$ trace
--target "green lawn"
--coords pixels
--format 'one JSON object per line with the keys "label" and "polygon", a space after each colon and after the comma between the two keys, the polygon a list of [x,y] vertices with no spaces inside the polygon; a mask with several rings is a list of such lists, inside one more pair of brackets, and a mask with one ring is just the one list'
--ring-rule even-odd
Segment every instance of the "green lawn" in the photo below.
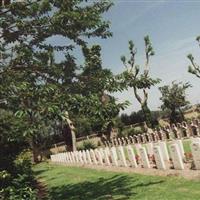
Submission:
{"label": "green lawn", "polygon": [[187,199],[196,200],[200,200],[200,181],[188,181],[184,179],[175,177],[169,177],[147,176],[129,173],[120,173],[101,171],[96,170],[73,167],[69,167],[43,163],[34,167],[34,170],[38,178],[46,184],[47,184],[49,196],[49,199],[56,200],[136,200],[140,199],[145,200],[189,200]]}

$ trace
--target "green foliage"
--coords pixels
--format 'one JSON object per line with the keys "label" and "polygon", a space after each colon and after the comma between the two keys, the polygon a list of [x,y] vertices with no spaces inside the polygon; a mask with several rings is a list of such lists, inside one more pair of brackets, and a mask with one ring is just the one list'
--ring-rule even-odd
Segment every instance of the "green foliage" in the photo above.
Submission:
{"label": "green foliage", "polygon": [[87,140],[83,141],[83,142],[79,147],[78,145],[77,150],[85,150],[94,149],[98,147],[94,144],[95,143],[89,140]]}
{"label": "green foliage", "polygon": [[189,103],[190,102],[186,100],[186,90],[192,86],[188,83],[184,83],[184,84],[180,82],[181,83],[172,82],[172,85],[166,85],[162,87],[159,88],[160,92],[161,92],[162,96],[160,99],[163,103],[161,106],[162,110],[170,110],[171,114],[170,115],[170,121],[174,123],[175,122],[180,121],[184,119],[184,117],[182,113],[181,108],[188,105]]}
{"label": "green foliage", "polygon": [[[121,114],[120,118],[121,118],[122,123],[127,126],[127,125],[131,125],[139,123],[141,123],[145,122],[145,118],[144,113],[142,110],[140,110],[136,112],[132,112],[130,115],[126,114]],[[162,115],[163,114],[159,111],[151,111],[151,114],[153,126],[159,125],[158,124],[158,117],[159,119]]]}
{"label": "green foliage", "polygon": [[[188,54],[187,58],[188,58],[191,64],[191,65],[188,66],[188,72],[195,75],[196,77],[200,78],[200,66],[196,63],[194,58],[192,54]],[[200,45],[200,37],[199,35],[196,39],[196,42],[197,40],[199,47]]]}
{"label": "green foliage", "polygon": [[126,128],[122,131],[121,136],[126,137],[135,135],[140,134],[144,133],[143,132],[143,130],[139,127],[135,128],[137,127],[133,128]]}
{"label": "green foliage", "polygon": [[31,160],[32,156],[31,152],[27,150],[23,150],[16,158],[14,162],[14,164],[17,170],[16,173],[29,174],[31,175],[32,171],[31,166],[32,168],[32,165]]}
{"label": "green foliage", "polygon": [[[45,0],[39,1],[16,1],[3,8],[0,8],[1,17],[0,24],[1,33],[0,56],[0,107],[3,109],[0,114],[0,169],[3,178],[4,176],[3,195],[4,199],[34,199],[35,195],[31,184],[32,175],[28,158],[24,155],[16,156],[29,145],[33,151],[35,162],[37,157],[37,153],[48,145],[56,127],[55,123],[60,125],[62,130],[64,112],[68,111],[70,117],[74,120],[78,116],[84,116],[98,122],[101,128],[110,120],[110,117],[116,116],[121,108],[123,108],[123,104],[117,104],[115,99],[111,97],[108,103],[103,103],[101,99],[103,97],[96,91],[100,89],[103,94],[109,91],[111,87],[108,81],[112,74],[109,70],[101,70],[100,50],[98,46],[92,48],[89,54],[84,52],[88,44],[88,39],[94,37],[107,38],[112,35],[109,29],[109,22],[104,20],[102,16],[112,5],[111,1],[103,0],[90,2],[83,0],[71,1],[53,0],[49,1]],[[83,55],[86,57],[85,68],[78,67],[74,51],[75,47],[79,50],[83,50]],[[100,78],[98,88],[90,87],[90,83],[93,83],[92,78],[95,73],[100,75],[96,81]],[[64,42],[60,45],[55,44],[51,42],[55,37],[62,37]],[[90,81],[88,85],[81,79],[85,72]],[[58,53],[63,56],[63,59],[57,59],[53,56]],[[93,74],[92,62],[95,62],[95,69]],[[87,90],[87,94],[83,93]]]}
{"label": "green foliage", "polygon": [[2,198],[2,199],[9,200],[20,199],[25,200],[29,199],[32,200],[36,200],[37,198],[36,191],[33,186],[35,184],[32,169],[31,159],[31,155],[30,151],[24,151],[18,155],[17,156],[15,160],[11,164],[13,165],[13,169],[9,171],[5,170],[0,171],[0,178],[1,182],[0,187],[0,194]]}
{"label": "green foliage", "polygon": [[90,120],[87,118],[81,117],[83,118],[76,118],[75,124],[76,130],[76,135],[77,137],[84,136],[88,135],[92,133],[92,126]]}

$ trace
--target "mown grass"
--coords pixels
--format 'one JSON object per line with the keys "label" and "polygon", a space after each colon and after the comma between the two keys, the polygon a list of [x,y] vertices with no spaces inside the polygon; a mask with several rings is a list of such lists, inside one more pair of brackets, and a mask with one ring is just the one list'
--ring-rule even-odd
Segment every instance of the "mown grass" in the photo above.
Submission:
{"label": "mown grass", "polygon": [[136,200],[140,199],[145,200],[190,200],[200,200],[200,181],[189,181],[182,178],[170,177],[148,176],[130,173],[124,173],[108,172],[101,170],[97,170],[74,167],[69,167],[44,163],[34,166],[34,170],[38,179],[42,181],[46,184],[48,189],[49,199],[56,200]]}

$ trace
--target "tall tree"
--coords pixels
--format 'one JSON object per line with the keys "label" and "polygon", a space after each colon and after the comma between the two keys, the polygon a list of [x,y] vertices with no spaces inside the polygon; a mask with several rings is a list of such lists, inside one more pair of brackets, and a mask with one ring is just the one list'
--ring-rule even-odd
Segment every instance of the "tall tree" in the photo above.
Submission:
{"label": "tall tree", "polygon": [[[190,54],[187,56],[191,63],[192,64],[188,66],[188,72],[195,75],[196,77],[200,78],[200,66],[196,63],[192,54]],[[200,45],[200,37],[199,35],[196,39],[196,42],[197,40],[199,47]]]}
{"label": "tall tree", "polygon": [[[34,139],[42,126],[41,122],[46,119],[61,120],[68,130],[66,134],[73,133],[70,125],[71,121],[71,115],[78,113],[86,114],[88,110],[95,110],[95,105],[102,113],[105,108],[101,109],[102,101],[99,101],[99,96],[91,91],[86,97],[76,89],[78,80],[77,73],[79,68],[76,64],[76,60],[74,56],[74,48],[86,48],[88,38],[93,37],[107,38],[112,35],[109,31],[109,22],[103,20],[101,15],[111,7],[112,3],[106,0],[88,2],[83,0],[42,0],[38,1],[32,1],[14,2],[0,9],[0,14],[1,18],[0,25],[1,33],[0,38],[1,42],[0,49],[1,53],[0,64],[0,99],[7,102],[4,108],[13,111],[21,119],[28,124],[26,130],[23,134],[30,138],[29,142],[34,152],[35,148],[35,144]],[[55,35],[63,38],[63,45],[47,42],[53,40]],[[63,61],[53,58],[58,52],[63,55]],[[34,154],[35,161],[38,155]],[[72,147],[76,146],[73,143]]]}
{"label": "tall tree", "polygon": [[100,105],[93,107],[96,109],[92,109],[88,112],[90,120],[92,124],[98,124],[97,130],[106,133],[107,139],[110,139],[110,134],[112,130],[113,122],[114,118],[118,115],[119,111],[125,107],[129,102],[118,103],[116,99],[110,94],[119,90],[120,86],[115,80],[113,73],[108,69],[102,67],[101,53],[101,49],[99,45],[95,45],[90,48],[84,48],[83,51],[85,58],[85,64],[82,72],[79,77],[79,81],[80,85],[80,92],[81,93],[86,96],[93,94],[95,94],[98,99],[98,104]]}
{"label": "tall tree", "polygon": [[170,112],[170,119],[171,123],[175,123],[184,120],[184,116],[181,109],[185,106],[189,104],[189,101],[186,100],[186,90],[192,86],[188,83],[180,83],[172,82],[172,85],[166,85],[162,87],[159,88],[160,92],[161,92],[162,96],[160,99],[163,103],[161,106],[162,110],[169,110]]}
{"label": "tall tree", "polygon": [[[135,58],[137,51],[137,50],[133,42],[134,41],[129,41],[129,45],[130,57],[128,60],[125,56],[120,57],[124,65],[126,70],[120,75],[119,74],[118,79],[122,79],[122,87],[129,88],[127,87],[133,88],[134,93],[135,97],[140,104],[142,110],[144,114],[145,120],[148,126],[151,127],[153,126],[152,115],[151,117],[151,112],[148,106],[148,90],[153,86],[160,82],[160,79],[155,79],[151,78],[149,74],[150,68],[150,58],[154,55],[154,51],[149,36],[145,36],[147,37],[144,37],[145,47],[145,60],[144,69],[141,73],[141,69],[140,66],[135,63]],[[139,91],[142,91],[143,95],[140,95]]]}

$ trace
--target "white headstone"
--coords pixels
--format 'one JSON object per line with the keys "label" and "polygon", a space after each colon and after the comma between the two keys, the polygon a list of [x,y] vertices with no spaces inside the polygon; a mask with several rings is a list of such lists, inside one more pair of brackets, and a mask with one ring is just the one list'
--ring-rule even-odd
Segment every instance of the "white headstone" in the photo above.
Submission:
{"label": "white headstone", "polygon": [[72,159],[70,154],[71,153],[67,152],[67,156],[69,164],[70,163],[72,163]]}
{"label": "white headstone", "polygon": [[59,152],[58,157],[58,162],[62,163],[61,162],[61,154]]}
{"label": "white headstone", "polygon": [[125,156],[124,151],[122,146],[119,146],[118,149],[119,157],[122,164],[122,166],[128,167],[127,166],[127,164]]}
{"label": "white headstone", "polygon": [[81,164],[84,164],[83,156],[81,151],[78,152],[79,158],[79,160]]}
{"label": "white headstone", "polygon": [[114,166],[118,166],[118,161],[116,149],[115,147],[111,147],[110,151],[111,149],[111,156],[112,162]]}
{"label": "white headstone", "polygon": [[185,157],[183,145],[182,140],[175,140],[175,143],[178,144],[178,147],[180,151],[181,157],[184,158]]}
{"label": "white headstone", "polygon": [[76,151],[74,152],[75,156],[76,163],[80,163],[79,162],[78,152]]}
{"label": "white headstone", "polygon": [[154,146],[153,149],[153,151],[155,159],[156,165],[158,169],[164,169],[165,171],[166,167],[164,161],[163,155],[162,154],[161,147],[159,146]]}
{"label": "white headstone", "polygon": [[109,147],[107,147],[104,149],[107,153],[109,157],[111,154]]}
{"label": "white headstone", "polygon": [[147,152],[151,157],[153,154],[153,143],[151,142],[146,144]]}
{"label": "white headstone", "polygon": [[75,161],[74,152],[71,152],[71,154],[72,162],[75,163]]}
{"label": "white headstone", "polygon": [[63,163],[64,162],[63,153],[60,154],[61,159],[61,163]]}
{"label": "white headstone", "polygon": [[103,160],[104,158],[104,150],[101,148],[97,149],[100,151],[102,158]]}
{"label": "white headstone", "polygon": [[98,163],[98,164],[103,165],[103,161],[101,153],[98,149],[95,149],[95,154],[97,155]]}
{"label": "white headstone", "polygon": [[193,142],[191,145],[191,147],[193,158],[195,165],[196,169],[199,170],[200,170],[200,142]]}
{"label": "white headstone", "polygon": [[87,159],[85,150],[82,150],[82,155],[84,163],[87,164]]}
{"label": "white headstone", "polygon": [[91,159],[89,150],[86,150],[86,156],[88,163],[88,164],[92,164],[92,160]]}
{"label": "white headstone", "polygon": [[57,156],[57,162],[60,162],[60,153],[58,153]]}
{"label": "white headstone", "polygon": [[161,152],[163,156],[163,158],[165,161],[169,161],[169,155],[167,147],[166,142],[162,141],[159,141],[158,143],[160,147]]}
{"label": "white headstone", "polygon": [[63,160],[62,153],[60,153],[60,161],[62,164]]}
{"label": "white headstone", "polygon": [[90,152],[91,157],[93,164],[97,164],[96,165],[98,164],[95,153],[93,149],[91,149]]}
{"label": "white headstone", "polygon": [[68,163],[67,156],[67,152],[64,152],[64,162],[67,163]]}
{"label": "white headstone", "polygon": [[57,155],[53,155],[53,161],[56,162],[57,162]]}
{"label": "white headstone", "polygon": [[106,165],[110,165],[109,153],[107,148],[105,148],[104,151],[104,156]]}
{"label": "white headstone", "polygon": [[150,165],[147,154],[145,147],[141,147],[140,149],[139,147],[140,155],[143,167],[146,168],[150,168]]}
{"label": "white headstone", "polygon": [[198,137],[194,138],[191,138],[191,141],[194,142],[200,142],[200,138]]}
{"label": "white headstone", "polygon": [[59,161],[61,164],[62,160],[62,156],[60,152],[59,154]]}
{"label": "white headstone", "polygon": [[125,148],[127,148],[128,157],[130,161],[132,167],[136,168],[138,166],[136,161],[135,154],[131,146],[132,145],[129,145]]}
{"label": "white headstone", "polygon": [[[68,156],[70,163],[73,163],[71,152],[68,152]],[[62,154],[61,152],[61,156],[62,158]]]}
{"label": "white headstone", "polygon": [[137,155],[140,156],[140,148],[143,146],[140,144],[136,143],[135,146]]}
{"label": "white headstone", "polygon": [[180,148],[179,148],[178,144],[171,144],[170,146],[169,144],[170,153],[175,170],[176,169],[178,169],[183,170],[184,168],[182,157],[180,152]]}

